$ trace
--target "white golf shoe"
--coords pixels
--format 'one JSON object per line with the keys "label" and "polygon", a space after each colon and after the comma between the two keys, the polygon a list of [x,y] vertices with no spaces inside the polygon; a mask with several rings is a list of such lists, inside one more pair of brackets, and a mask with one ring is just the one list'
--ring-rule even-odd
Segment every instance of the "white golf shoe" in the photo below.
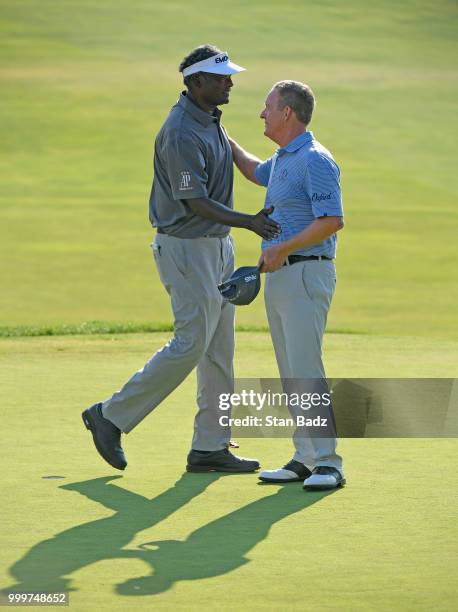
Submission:
{"label": "white golf shoe", "polygon": [[295,460],[292,460],[281,468],[274,470],[265,470],[260,473],[259,479],[265,482],[280,483],[300,481],[308,477],[312,474],[305,465]]}
{"label": "white golf shoe", "polygon": [[343,486],[346,482],[345,478],[342,475],[336,468],[325,466],[318,466],[312,470],[311,475],[304,480],[303,487],[306,490],[324,490],[331,489]]}

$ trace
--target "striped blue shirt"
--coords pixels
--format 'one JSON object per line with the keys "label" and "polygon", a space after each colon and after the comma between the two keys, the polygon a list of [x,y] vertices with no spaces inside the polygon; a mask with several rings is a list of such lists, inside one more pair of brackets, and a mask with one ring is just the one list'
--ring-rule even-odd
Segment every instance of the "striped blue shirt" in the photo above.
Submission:
{"label": "striped blue shirt", "polygon": [[[336,216],[343,217],[342,199],[340,185],[340,171],[330,152],[314,139],[313,132],[305,132],[294,139],[284,147],[278,149],[275,155],[257,166],[255,173],[257,181],[267,187],[265,207],[275,206],[271,217],[281,225],[282,231],[279,237],[270,241],[263,241],[262,249],[281,243],[293,237],[307,227],[317,218],[325,216]],[[294,254],[307,255],[323,255],[334,258],[336,253],[337,238],[335,234],[319,243],[297,250]],[[274,158],[275,160],[272,175],[271,171]]]}

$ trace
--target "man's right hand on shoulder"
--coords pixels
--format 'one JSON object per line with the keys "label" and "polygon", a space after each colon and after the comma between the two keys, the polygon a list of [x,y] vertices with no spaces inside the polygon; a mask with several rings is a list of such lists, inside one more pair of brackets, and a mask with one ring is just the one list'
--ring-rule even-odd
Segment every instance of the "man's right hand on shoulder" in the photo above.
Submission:
{"label": "man's right hand on shoulder", "polygon": [[257,214],[252,216],[249,227],[248,228],[266,240],[271,240],[277,237],[281,232],[281,226],[276,222],[269,218],[269,215],[273,212],[274,208],[273,206],[261,209]]}
{"label": "man's right hand on shoulder", "polygon": [[243,149],[235,140],[228,136],[228,138],[231,148],[234,162],[241,173],[249,180],[258,185],[261,185],[254,174],[257,167],[261,162],[257,157]]}

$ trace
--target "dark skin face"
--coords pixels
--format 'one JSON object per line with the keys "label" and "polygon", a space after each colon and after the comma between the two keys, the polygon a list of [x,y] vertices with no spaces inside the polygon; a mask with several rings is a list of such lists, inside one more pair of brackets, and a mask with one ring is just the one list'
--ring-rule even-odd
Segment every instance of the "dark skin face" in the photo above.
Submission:
{"label": "dark skin face", "polygon": [[189,91],[190,96],[205,112],[212,113],[216,107],[229,102],[229,96],[233,83],[230,75],[222,75],[207,73],[197,73],[192,81]]}

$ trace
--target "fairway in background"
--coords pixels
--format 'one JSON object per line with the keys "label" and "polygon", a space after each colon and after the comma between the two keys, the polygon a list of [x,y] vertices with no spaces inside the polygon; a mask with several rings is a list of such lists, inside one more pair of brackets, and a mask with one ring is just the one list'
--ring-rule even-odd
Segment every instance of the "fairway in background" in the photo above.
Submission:
{"label": "fairway in background", "polygon": [[[92,320],[170,323],[168,297],[159,282],[149,247],[153,234],[147,218],[154,136],[183,87],[176,66],[192,47],[205,42],[218,44],[249,71],[236,77],[230,105],[223,109],[226,128],[242,145],[264,158],[276,147],[263,136],[258,116],[266,93],[275,80],[293,78],[309,82],[319,100],[311,127],[318,139],[331,149],[341,168],[347,228],[339,235],[338,286],[329,321],[330,328],[385,334],[437,335],[457,338],[456,227],[455,117],[457,108],[456,49],[457,4],[444,1],[383,2],[369,7],[365,2],[281,2],[232,2],[230,16],[208,9],[208,3],[156,2],[55,2],[9,1],[2,2],[0,33],[2,112],[0,118],[1,138],[0,251],[2,274],[1,325],[79,323]],[[262,206],[264,191],[236,176],[236,209],[254,212]],[[257,262],[260,242],[254,234],[235,230],[238,266]],[[267,324],[260,298],[250,308],[238,310],[238,324]]]}

